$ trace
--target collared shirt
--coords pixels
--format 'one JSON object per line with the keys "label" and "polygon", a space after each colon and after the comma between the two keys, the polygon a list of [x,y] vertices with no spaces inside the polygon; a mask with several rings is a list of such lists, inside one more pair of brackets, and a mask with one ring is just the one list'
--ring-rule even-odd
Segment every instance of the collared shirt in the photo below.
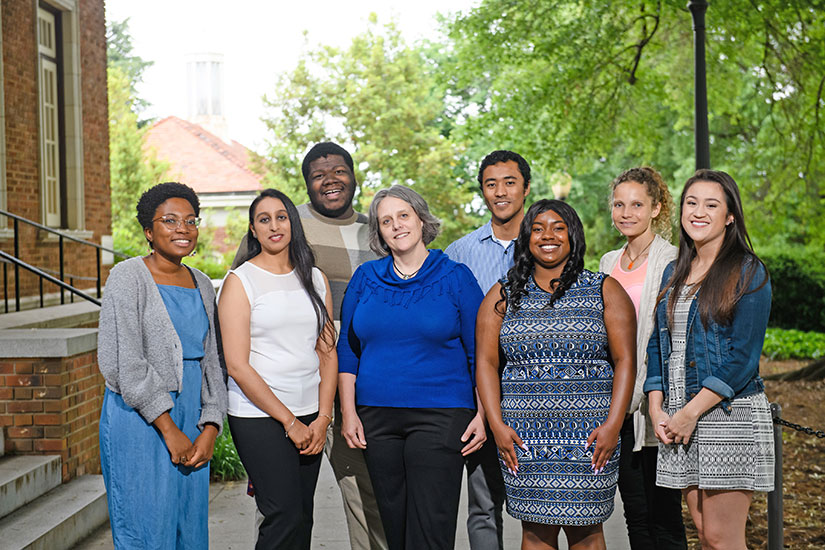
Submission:
{"label": "collared shirt", "polygon": [[506,248],[493,237],[491,221],[488,222],[476,230],[455,241],[446,248],[445,253],[453,260],[467,265],[475,277],[482,291],[486,294],[494,284],[502,278],[513,265],[514,246],[515,240],[510,241]]}

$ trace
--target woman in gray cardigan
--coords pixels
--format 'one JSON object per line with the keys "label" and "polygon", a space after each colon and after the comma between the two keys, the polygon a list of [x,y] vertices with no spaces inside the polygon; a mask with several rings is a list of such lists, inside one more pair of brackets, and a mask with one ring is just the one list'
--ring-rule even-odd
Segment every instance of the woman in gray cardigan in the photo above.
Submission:
{"label": "woman in gray cardigan", "polygon": [[181,264],[181,259],[191,253],[197,245],[199,202],[193,190],[179,183],[162,183],[145,192],[137,205],[138,217],[152,252],[147,256],[123,261],[112,269],[107,282],[100,314],[98,352],[98,364],[107,384],[100,424],[101,465],[106,485],[110,519],[115,548],[208,548],[208,466],[227,406],[226,387],[218,359],[214,320],[215,294],[210,280],[202,273]]}
{"label": "woman in gray cardigan", "polygon": [[611,183],[611,212],[613,224],[628,241],[622,248],[606,253],[601,259],[599,270],[609,274],[619,282],[630,296],[637,312],[637,363],[636,380],[627,417],[621,431],[622,442],[618,486],[622,497],[631,550],[681,550],[687,547],[681,511],[681,495],[679,491],[656,486],[657,441],[650,423],[642,389],[646,373],[646,347],[654,326],[653,314],[663,270],[676,257],[677,249],[670,243],[672,200],[671,195],[659,172],[649,166],[627,169]]}

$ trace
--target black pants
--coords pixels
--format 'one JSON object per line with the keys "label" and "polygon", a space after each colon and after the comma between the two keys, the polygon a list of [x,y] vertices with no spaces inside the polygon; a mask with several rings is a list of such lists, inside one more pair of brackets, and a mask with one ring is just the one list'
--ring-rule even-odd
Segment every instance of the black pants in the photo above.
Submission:
{"label": "black pants", "polygon": [[631,416],[625,420],[621,430],[621,448],[618,485],[622,499],[630,544],[632,550],[686,550],[687,546],[681,506],[682,491],[655,486],[656,477],[657,447],[643,447],[639,452],[633,452],[634,440],[633,420]]}
{"label": "black pants", "polygon": [[[310,550],[313,521],[314,494],[320,469],[322,453],[308,456],[301,455],[291,440],[285,437],[285,430],[281,423],[269,417],[259,418],[246,418],[229,416],[229,424],[239,456],[254,486],[257,508],[264,517],[259,529],[256,550]],[[314,414],[302,416],[297,419],[308,426],[318,416]]]}
{"label": "black pants", "polygon": [[395,408],[362,406],[357,409],[364,427],[367,446],[365,457],[390,550],[450,550],[454,548],[457,517],[464,460],[460,452],[464,444],[459,439],[475,414],[475,410],[458,408]]}

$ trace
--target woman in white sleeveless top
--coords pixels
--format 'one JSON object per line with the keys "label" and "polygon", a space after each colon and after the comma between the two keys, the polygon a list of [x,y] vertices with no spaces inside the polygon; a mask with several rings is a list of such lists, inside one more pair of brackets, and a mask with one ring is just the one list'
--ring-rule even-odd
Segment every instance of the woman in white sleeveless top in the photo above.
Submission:
{"label": "woman in white sleeveless top", "polygon": [[332,419],[332,410],[337,378],[337,359],[332,321],[332,300],[327,278],[314,264],[314,255],[306,240],[297,210],[288,197],[277,190],[267,188],[253,202],[249,209],[248,253],[241,265],[227,274],[219,294],[219,312],[223,347],[229,378],[229,425],[240,457],[255,488],[256,504],[262,515],[256,549],[310,549],[313,500],[327,428]]}

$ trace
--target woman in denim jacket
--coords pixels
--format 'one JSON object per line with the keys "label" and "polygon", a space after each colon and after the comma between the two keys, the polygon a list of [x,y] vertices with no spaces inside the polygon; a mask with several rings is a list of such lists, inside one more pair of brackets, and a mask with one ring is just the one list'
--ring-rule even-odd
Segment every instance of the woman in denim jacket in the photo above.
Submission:
{"label": "woman in denim jacket", "polygon": [[704,548],[746,548],[745,525],[753,491],[773,490],[773,445],[771,417],[758,366],[770,309],[771,291],[767,270],[753,251],[746,230],[738,188],[734,180],[723,171],[699,170],[686,182],[681,198],[681,237],[677,260],[666,269],[656,310],[655,328],[648,344],[648,368],[644,391],[648,394],[650,416],[660,444],[656,484],[682,490]]}

